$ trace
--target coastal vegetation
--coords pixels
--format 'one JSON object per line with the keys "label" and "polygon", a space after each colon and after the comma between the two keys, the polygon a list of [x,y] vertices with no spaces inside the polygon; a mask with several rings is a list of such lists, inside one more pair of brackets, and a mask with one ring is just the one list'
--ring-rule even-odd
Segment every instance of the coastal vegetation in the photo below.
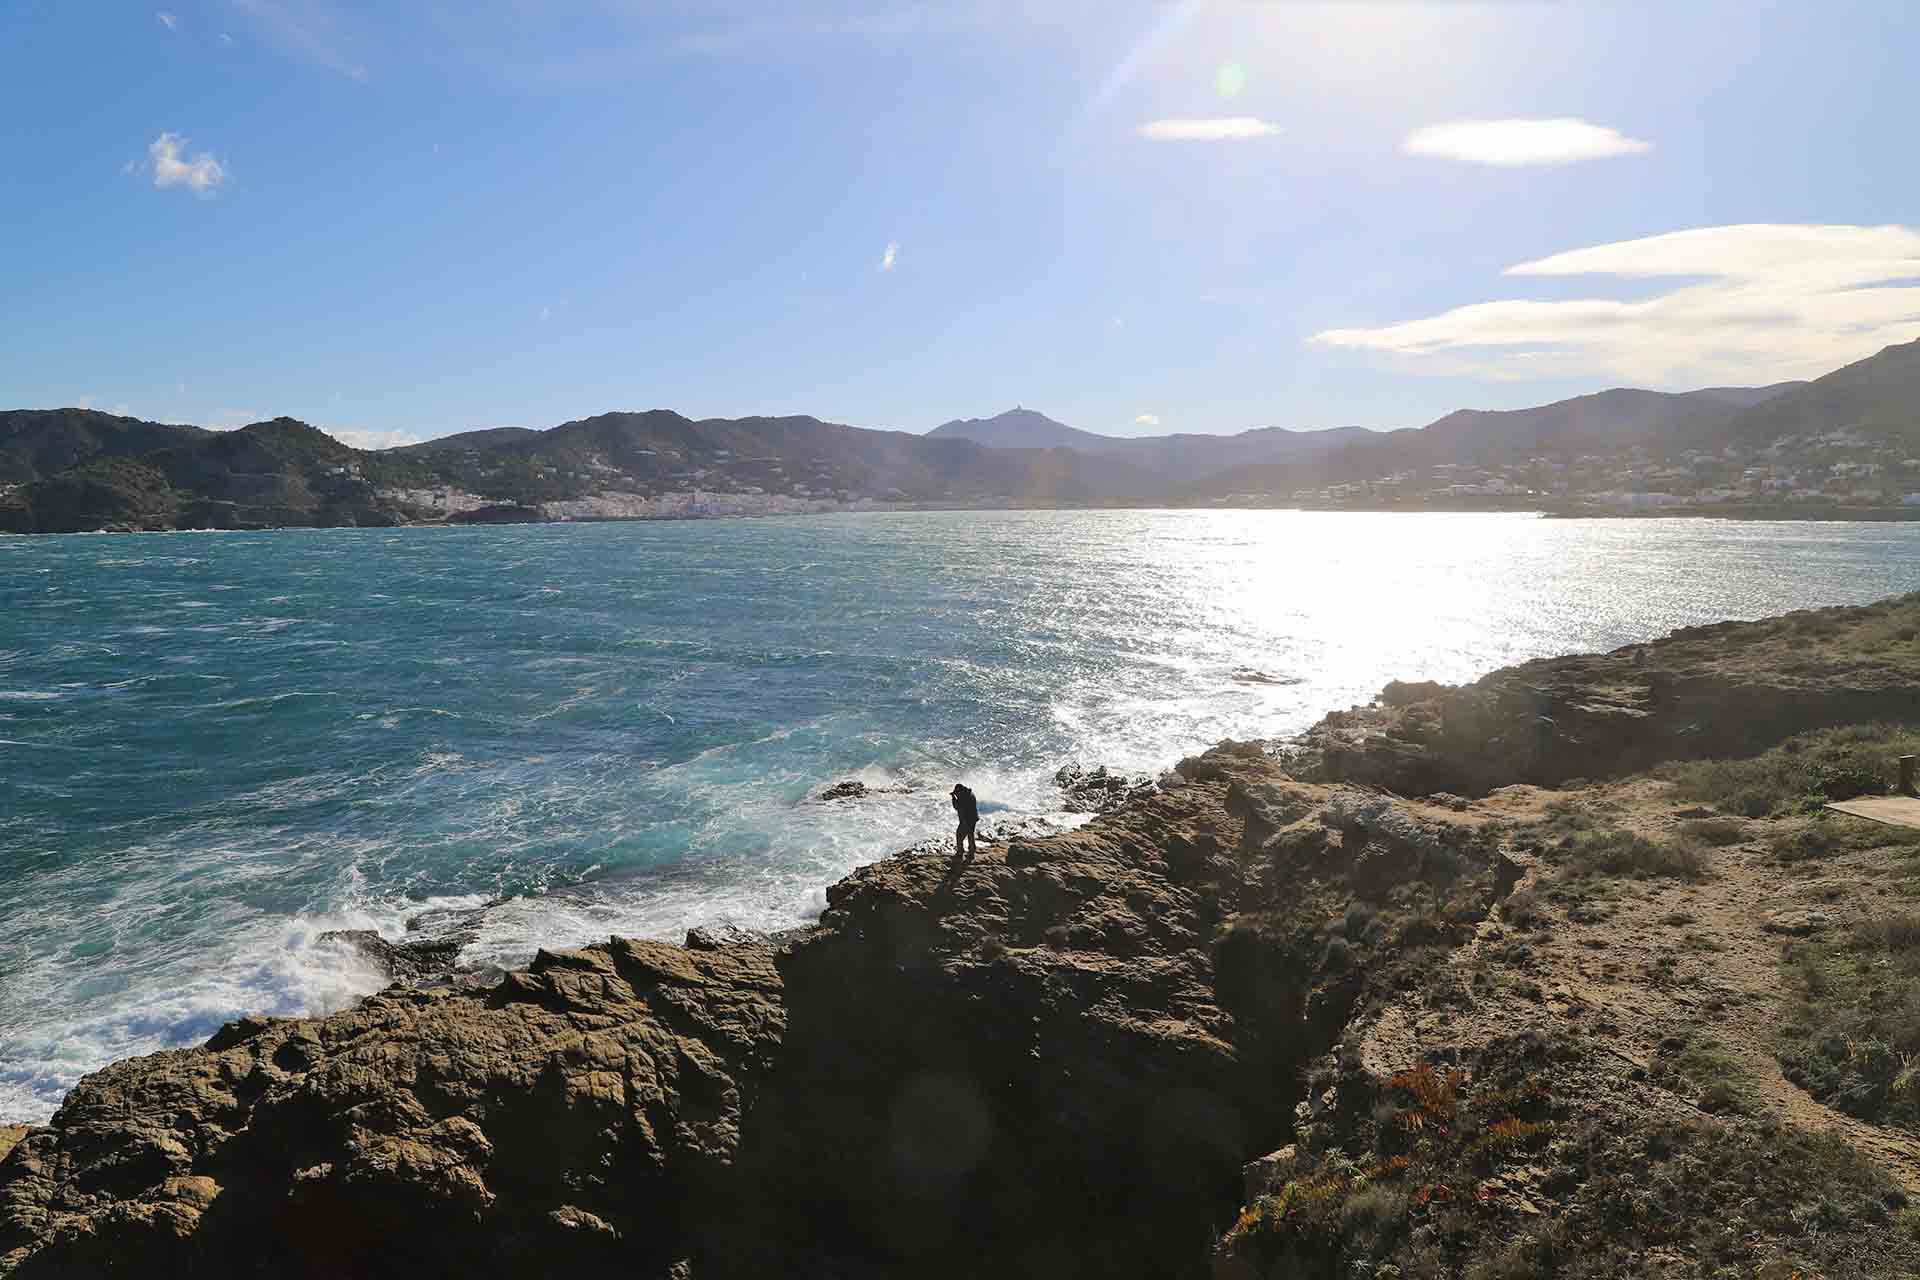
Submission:
{"label": "coastal vegetation", "polygon": [[[1889,792],[1896,780],[1898,756],[1920,753],[1920,731],[1906,725],[1872,723],[1842,726],[1795,736],[1756,757],[1681,762],[1661,768],[1660,775],[1672,781],[1681,795],[1719,807],[1729,813],[1758,817],[1789,813],[1817,814],[1828,803]],[[1885,652],[1871,635],[1858,638]],[[1909,629],[1903,620],[1898,629]]]}

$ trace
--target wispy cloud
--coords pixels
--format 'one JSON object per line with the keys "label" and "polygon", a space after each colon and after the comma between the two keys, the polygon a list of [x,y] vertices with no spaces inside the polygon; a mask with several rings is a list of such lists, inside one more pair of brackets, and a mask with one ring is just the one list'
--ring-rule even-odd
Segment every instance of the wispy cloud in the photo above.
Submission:
{"label": "wispy cloud", "polygon": [[1439,124],[1413,130],[1402,143],[1403,153],[1499,167],[1556,165],[1642,153],[1651,149],[1651,143],[1628,137],[1616,129],[1573,118],[1465,121]]}
{"label": "wispy cloud", "polygon": [[891,271],[895,264],[899,249],[898,241],[890,241],[884,251],[880,263],[880,270],[885,271]]}
{"label": "wispy cloud", "polygon": [[226,170],[210,153],[203,151],[189,158],[186,154],[187,138],[175,133],[163,132],[149,145],[148,152],[153,184],[157,189],[184,185],[200,195],[209,194],[227,178]]}
{"label": "wispy cloud", "polygon": [[1690,279],[1694,281],[1642,299],[1496,300],[1461,306],[1430,317],[1378,327],[1328,329],[1312,336],[1314,344],[1384,353],[1412,370],[1500,378],[1609,376],[1658,386],[1812,377],[1892,344],[1920,338],[1920,232],[1903,226],[1748,224],[1694,229],[1564,252],[1507,268],[1507,277],[1609,276],[1618,279]]}
{"label": "wispy cloud", "polygon": [[1196,141],[1211,142],[1253,139],[1274,136],[1282,132],[1279,126],[1256,117],[1236,116],[1207,118],[1165,118],[1142,124],[1137,132],[1143,138],[1166,141]]}
{"label": "wispy cloud", "polygon": [[680,33],[670,41],[672,48],[680,52],[713,55],[737,54],[768,46],[789,45],[797,39],[891,37],[947,34],[992,28],[999,14],[996,6],[959,4],[915,4],[866,12],[795,12],[727,21],[722,15],[716,24]]}
{"label": "wispy cloud", "polygon": [[334,438],[356,449],[369,450],[388,449],[421,442],[426,437],[417,431],[402,429],[389,429],[326,427],[325,431]]}
{"label": "wispy cloud", "polygon": [[1151,426],[1160,426],[1161,420],[1157,415],[1150,413],[1143,413],[1136,416],[1133,421],[1136,425]]}
{"label": "wispy cloud", "polygon": [[358,80],[367,78],[366,68],[353,53],[354,45],[339,14],[322,0],[232,0],[234,6],[255,20],[269,43],[283,52],[317,67]]}
{"label": "wispy cloud", "polygon": [[177,30],[179,23],[178,16],[170,12],[160,11],[154,15],[160,24],[170,31]]}

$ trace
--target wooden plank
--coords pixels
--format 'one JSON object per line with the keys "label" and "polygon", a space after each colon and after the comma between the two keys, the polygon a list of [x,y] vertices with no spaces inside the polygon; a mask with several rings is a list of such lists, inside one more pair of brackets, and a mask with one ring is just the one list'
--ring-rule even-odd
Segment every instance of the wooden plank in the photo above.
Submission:
{"label": "wooden plank", "polygon": [[1908,796],[1883,796],[1862,798],[1829,804],[1827,809],[1886,824],[1920,828],[1920,797]]}

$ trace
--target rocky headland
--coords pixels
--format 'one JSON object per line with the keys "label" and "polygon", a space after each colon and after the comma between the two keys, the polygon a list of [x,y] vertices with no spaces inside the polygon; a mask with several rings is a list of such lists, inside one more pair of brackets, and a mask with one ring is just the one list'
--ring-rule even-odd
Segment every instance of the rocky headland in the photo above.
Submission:
{"label": "rocky headland", "polygon": [[490,986],[396,986],[328,1017],[231,1022],[204,1045],[121,1062],[82,1080],[47,1127],[0,1133],[0,1276],[734,1276],[1359,1277],[1911,1275],[1919,1268],[1920,1075],[1920,858],[1901,830],[1818,816],[1820,799],[1882,787],[1920,702],[1920,596],[1684,632],[1646,646],[1514,667],[1462,688],[1398,685],[1288,744],[1221,743],[1148,786],[1100,775],[1081,829],[1001,840],[958,864],[945,849],[887,858],[832,886],[819,925],[776,939],[697,929],[683,946],[628,939],[539,957]]}

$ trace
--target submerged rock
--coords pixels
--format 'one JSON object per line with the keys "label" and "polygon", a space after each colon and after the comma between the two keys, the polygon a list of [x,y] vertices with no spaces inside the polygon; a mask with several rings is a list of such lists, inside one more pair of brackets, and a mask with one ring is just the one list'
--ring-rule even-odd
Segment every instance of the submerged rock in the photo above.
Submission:
{"label": "submerged rock", "polygon": [[883,794],[905,794],[911,789],[904,786],[873,786],[857,780],[845,780],[826,787],[814,798],[821,802],[862,799]]}
{"label": "submerged rock", "polygon": [[1277,676],[1252,668],[1243,667],[1235,669],[1230,678],[1236,683],[1255,685],[1284,686],[1295,685],[1301,683],[1300,677]]}
{"label": "submerged rock", "polygon": [[460,952],[466,943],[472,940],[470,935],[396,942],[388,940],[376,930],[330,930],[318,936],[319,943],[335,942],[348,946],[380,967],[393,982],[415,984],[445,978],[453,973]]}

